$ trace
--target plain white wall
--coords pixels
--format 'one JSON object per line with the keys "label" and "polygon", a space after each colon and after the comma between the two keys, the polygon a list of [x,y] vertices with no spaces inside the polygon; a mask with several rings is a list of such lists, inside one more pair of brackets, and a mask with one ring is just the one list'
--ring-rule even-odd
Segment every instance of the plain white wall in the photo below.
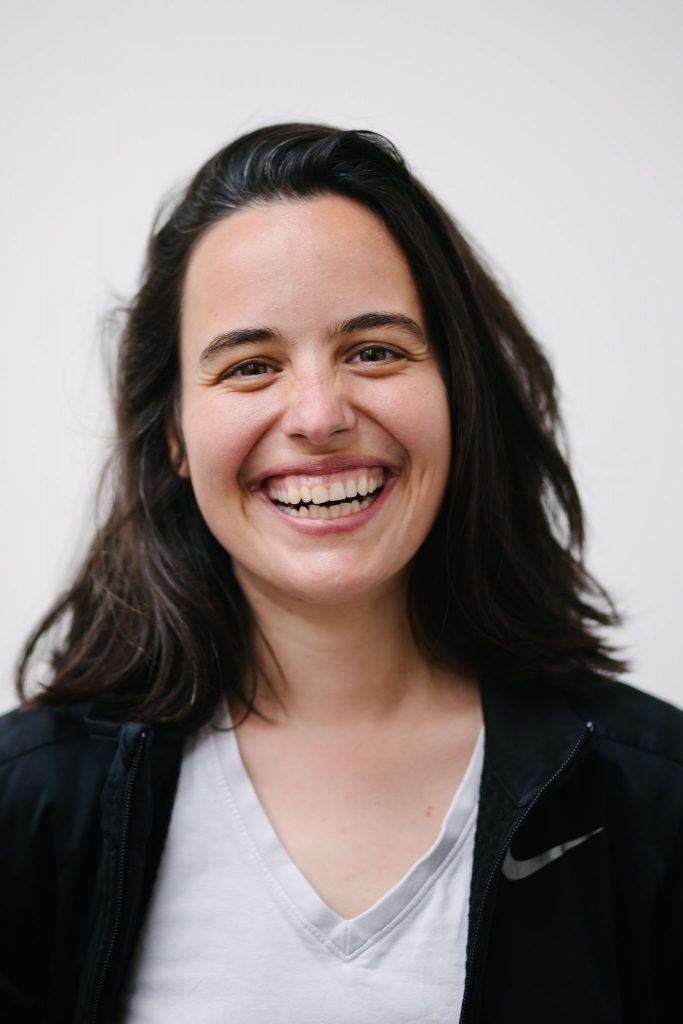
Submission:
{"label": "plain white wall", "polygon": [[679,527],[681,516],[681,196],[682,6],[673,0],[605,0],[444,2],[268,0],[246,5],[217,0],[119,0],[115,5],[83,0],[27,0],[4,10],[0,70],[2,144],[2,420],[0,707],[10,707],[12,666],[24,635],[60,587],[90,533],[92,493],[111,430],[101,361],[98,320],[114,297],[133,291],[151,218],[160,198],[220,146],[243,130],[281,120],[313,120],[378,130],[395,140],[414,168],[476,239],[551,355],[562,389],[576,472],[590,524],[590,565],[630,614],[621,639],[635,664],[633,682],[681,704],[678,645],[683,571]]}

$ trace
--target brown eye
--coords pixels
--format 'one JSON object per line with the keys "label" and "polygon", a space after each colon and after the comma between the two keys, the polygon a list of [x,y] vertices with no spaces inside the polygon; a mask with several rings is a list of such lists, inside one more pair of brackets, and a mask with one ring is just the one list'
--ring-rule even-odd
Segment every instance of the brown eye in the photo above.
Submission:
{"label": "brown eye", "polygon": [[241,364],[230,371],[226,376],[233,377],[252,377],[262,375],[270,371],[271,367],[265,362],[256,360],[252,360]]}
{"label": "brown eye", "polygon": [[391,350],[382,346],[368,346],[355,354],[352,361],[356,361],[368,363],[384,362],[392,359],[399,358],[398,354]]}

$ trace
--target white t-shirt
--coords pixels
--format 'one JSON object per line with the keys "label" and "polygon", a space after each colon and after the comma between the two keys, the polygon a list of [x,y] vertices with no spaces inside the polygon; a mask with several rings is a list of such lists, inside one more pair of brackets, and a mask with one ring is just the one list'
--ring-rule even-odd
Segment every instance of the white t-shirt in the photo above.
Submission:
{"label": "white t-shirt", "polygon": [[234,733],[207,727],[186,745],[169,832],[152,898],[119,1011],[119,1024],[356,1024],[457,1024],[462,1002],[474,836],[484,744],[482,728],[465,775],[453,799],[435,844],[378,903],[352,919],[344,919],[327,906],[289,857],[268,820],[242,762]]}

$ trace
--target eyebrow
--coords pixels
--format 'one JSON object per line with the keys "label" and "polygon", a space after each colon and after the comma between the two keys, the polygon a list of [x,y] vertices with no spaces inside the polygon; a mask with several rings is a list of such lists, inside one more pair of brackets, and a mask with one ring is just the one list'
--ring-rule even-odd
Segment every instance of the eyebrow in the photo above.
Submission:
{"label": "eyebrow", "polygon": [[[328,332],[330,338],[339,335],[346,335],[358,331],[386,327],[391,327],[404,330],[423,342],[425,334],[415,320],[403,314],[374,311],[361,314],[340,322]],[[282,334],[268,327],[239,328],[217,335],[202,351],[199,361],[203,363],[209,360],[222,350],[241,345],[257,342],[282,340]]]}
{"label": "eyebrow", "polygon": [[260,341],[271,341],[280,339],[280,335],[271,329],[264,327],[254,327],[252,328],[239,328],[217,335],[203,350],[199,358],[200,364],[208,361],[219,352],[228,348]]}
{"label": "eyebrow", "polygon": [[401,329],[410,333],[420,340],[424,340],[423,332],[415,320],[403,314],[382,312],[368,312],[346,320],[337,325],[331,334],[348,334],[360,330],[385,327],[392,327]]}

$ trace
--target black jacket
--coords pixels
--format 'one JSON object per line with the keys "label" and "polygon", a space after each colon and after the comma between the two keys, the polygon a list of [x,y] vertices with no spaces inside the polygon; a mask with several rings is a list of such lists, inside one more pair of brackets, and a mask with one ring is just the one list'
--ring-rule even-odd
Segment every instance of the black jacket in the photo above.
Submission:
{"label": "black jacket", "polygon": [[[462,1021],[541,1024],[677,1021],[682,1017],[678,970],[683,967],[683,712],[627,687],[616,685],[565,694],[553,687],[483,688],[486,740],[471,896],[468,966]],[[57,710],[17,711],[0,720],[0,1016],[2,1023],[111,1022],[160,858],[175,793],[182,746],[173,736],[139,723],[117,724],[85,705]]]}

